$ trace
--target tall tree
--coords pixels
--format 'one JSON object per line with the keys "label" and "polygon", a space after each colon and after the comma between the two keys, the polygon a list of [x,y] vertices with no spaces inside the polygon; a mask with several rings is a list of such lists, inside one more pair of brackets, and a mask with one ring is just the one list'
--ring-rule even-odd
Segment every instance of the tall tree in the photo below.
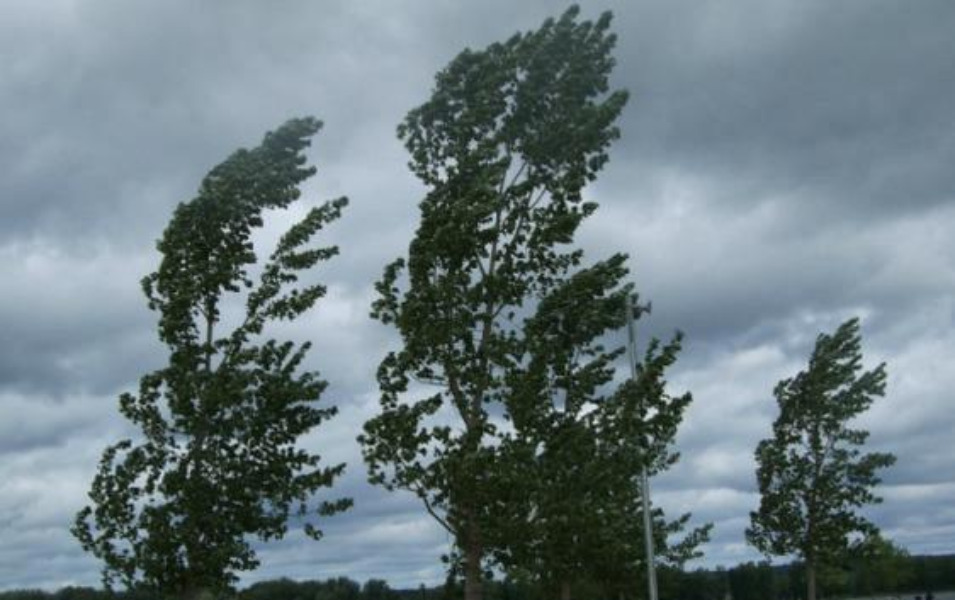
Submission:
{"label": "tall tree", "polygon": [[893,464],[896,457],[887,453],[862,453],[861,449],[869,435],[867,431],[850,428],[850,421],[869,408],[876,397],[884,395],[886,379],[885,364],[863,373],[859,319],[851,319],[840,326],[834,334],[819,334],[807,370],[777,383],[774,393],[781,412],[773,425],[773,437],[760,442],[756,450],[757,478],[761,499],[758,511],[751,513],[751,525],[745,534],[750,543],[766,554],[779,555],[795,554],[805,561],[808,599],[815,600],[818,568],[844,555],[851,543],[877,533],[878,529],[858,512],[860,507],[882,501],[871,489],[880,482],[875,471]]}
{"label": "tall tree", "polygon": [[[420,205],[421,219],[407,256],[389,265],[377,287],[380,297],[373,305],[373,316],[398,328],[403,346],[385,357],[377,374],[382,393],[380,414],[367,422],[361,439],[372,482],[411,491],[420,497],[429,513],[452,535],[463,556],[466,600],[479,600],[482,595],[483,561],[515,504],[506,497],[519,473],[509,465],[498,444],[506,432],[492,416],[509,412],[507,374],[520,366],[527,352],[521,322],[534,303],[561,282],[581,260],[581,252],[570,247],[577,227],[597,206],[582,199],[582,189],[607,162],[607,147],[619,135],[614,123],[627,99],[625,91],[607,91],[615,38],[609,31],[611,15],[607,12],[594,22],[577,20],[578,8],[573,6],[558,19],[545,21],[539,29],[477,51],[465,50],[438,74],[432,99],[410,112],[398,130],[411,155],[410,168],[430,189]],[[415,399],[408,398],[412,380],[437,385],[434,392]],[[407,284],[398,280],[407,267]]]}
{"label": "tall tree", "polygon": [[[309,345],[261,338],[268,322],[294,319],[310,308],[326,291],[321,284],[293,287],[301,272],[337,254],[337,247],[313,247],[308,243],[325,224],[337,218],[348,200],[341,198],[312,209],[286,232],[256,278],[248,270],[257,261],[250,236],[266,210],[285,208],[300,196],[299,184],[315,173],[303,154],[322,124],[313,118],[293,119],[267,135],[257,148],[238,150],[205,177],[195,198],[179,205],[158,244],[162,264],[141,283],[151,309],[159,312],[159,338],[169,349],[168,365],[141,378],[138,394],[126,393],[119,398],[120,412],[141,430],[141,440],[126,439],[107,447],[89,493],[92,504],[80,510],[72,531],[85,549],[104,561],[104,583],[148,588],[179,599],[227,590],[235,580],[235,572],[252,569],[259,563],[248,538],[272,539],[284,536],[290,514],[305,515],[305,532],[316,539],[322,534],[306,515],[314,507],[309,500],[314,491],[332,484],[345,465],[319,467],[320,457],[296,445],[300,437],[336,413],[334,407],[315,407],[326,385],[315,372],[300,372]],[[317,511],[328,515],[348,507],[349,499],[321,502]],[[244,316],[230,318],[226,308],[238,306],[244,290]]]}

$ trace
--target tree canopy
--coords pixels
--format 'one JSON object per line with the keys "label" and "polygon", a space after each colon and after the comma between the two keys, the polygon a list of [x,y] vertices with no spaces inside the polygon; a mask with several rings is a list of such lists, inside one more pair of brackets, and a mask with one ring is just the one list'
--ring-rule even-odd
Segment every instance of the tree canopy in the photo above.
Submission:
{"label": "tree canopy", "polygon": [[880,481],[877,471],[894,463],[894,456],[887,453],[863,453],[861,449],[869,435],[867,431],[851,428],[852,420],[870,407],[875,398],[884,395],[886,380],[885,364],[863,372],[859,319],[849,319],[832,334],[819,334],[806,370],[779,382],[774,391],[780,412],[773,425],[773,437],[761,441],[756,449],[757,479],[761,498],[758,510],[752,513],[747,539],[762,552],[775,555],[795,554],[806,561],[809,600],[815,600],[817,568],[844,556],[851,545],[877,533],[878,529],[859,512],[860,507],[882,501],[872,490]]}
{"label": "tree canopy", "polygon": [[[579,8],[573,7],[557,19],[548,19],[538,30],[518,35],[480,51],[465,50],[437,75],[432,98],[408,114],[398,131],[411,155],[410,168],[429,188],[420,206],[420,223],[406,255],[386,267],[372,315],[400,332],[401,348],[385,356],[377,375],[382,394],[380,414],[369,421],[361,438],[372,481],[392,489],[407,489],[420,497],[426,508],[452,535],[463,555],[467,600],[480,599],[484,560],[523,503],[507,501],[521,475],[500,447],[508,432],[497,416],[513,411],[516,397],[508,376],[526,362],[528,349],[523,326],[529,312],[581,263],[582,252],[571,245],[578,226],[597,206],[583,199],[582,191],[606,163],[609,144],[619,135],[614,123],[627,99],[626,91],[609,91],[608,77],[613,65],[609,12],[592,21],[578,21]],[[435,386],[432,394],[413,382]]]}
{"label": "tree canopy", "polygon": [[[268,322],[294,319],[308,310],[326,291],[316,283],[293,287],[302,272],[337,254],[337,247],[311,247],[312,238],[327,223],[337,218],[348,201],[343,197],[313,208],[284,234],[256,277],[249,268],[257,261],[251,239],[266,210],[286,208],[300,196],[299,184],[315,173],[303,153],[322,124],[313,118],[293,119],[267,135],[257,148],[238,150],[205,177],[195,198],[179,205],[158,244],[162,264],[142,281],[150,308],[159,314],[158,334],[169,352],[167,365],[142,377],[138,393],[125,393],[119,398],[120,412],[140,430],[140,438],[122,440],[106,448],[89,494],[92,505],[80,510],[72,531],[85,548],[104,561],[103,582],[152,589],[172,597],[189,598],[203,591],[220,592],[235,582],[235,573],[258,565],[249,535],[266,540],[284,536],[290,514],[303,515],[307,534],[317,538],[321,533],[306,515],[316,511],[328,515],[348,507],[349,499],[312,503],[314,491],[332,484],[345,465],[320,466],[320,457],[296,444],[300,437],[336,413],[335,408],[315,406],[327,384],[315,372],[300,370],[309,345],[262,338]],[[237,320],[226,312],[244,299],[244,312]]]}
{"label": "tree canopy", "polygon": [[[622,326],[629,314],[630,286],[620,284],[627,274],[623,256],[618,255],[575,273],[541,302],[525,328],[529,348],[527,366],[511,373],[513,394],[508,412],[515,434],[501,445],[522,466],[520,488],[527,507],[521,521],[508,527],[512,537],[504,547],[502,563],[534,578],[566,600],[584,582],[596,582],[611,597],[629,597],[645,571],[647,561],[644,544],[641,471],[646,467],[653,475],[671,466],[678,456],[670,448],[691,395],[669,395],[665,375],[681,348],[682,334],[664,346],[652,339],[643,358],[636,363],[636,376],[615,386],[613,380],[622,348],[604,348],[605,336]],[[668,522],[660,508],[650,514],[658,561],[679,565],[697,554],[699,544],[707,539],[709,528],[704,526],[671,545],[668,538],[684,530],[689,514]]]}

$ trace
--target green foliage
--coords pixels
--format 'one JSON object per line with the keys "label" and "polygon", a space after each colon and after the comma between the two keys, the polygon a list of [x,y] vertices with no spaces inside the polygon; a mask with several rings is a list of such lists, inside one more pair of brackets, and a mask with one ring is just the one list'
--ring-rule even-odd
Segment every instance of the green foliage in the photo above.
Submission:
{"label": "green foliage", "polygon": [[397,600],[395,592],[390,587],[386,581],[379,579],[369,579],[362,587],[361,594],[363,600]]}
{"label": "green foliage", "polygon": [[0,592],[0,600],[48,600],[52,596],[40,590],[28,590],[24,589],[5,592]]}
{"label": "green foliage", "polygon": [[848,566],[850,585],[853,592],[862,595],[870,595],[885,591],[898,591],[906,589],[915,581],[915,571],[914,562],[907,551],[879,535],[874,535],[865,540],[856,550],[850,560]]}
{"label": "green foliage", "polygon": [[868,408],[876,397],[884,395],[886,377],[885,364],[863,373],[859,320],[851,319],[840,326],[834,334],[819,335],[806,371],[779,382],[774,391],[781,412],[773,425],[774,437],[761,441],[756,449],[757,477],[761,499],[758,511],[751,513],[751,526],[746,533],[748,540],[764,553],[778,555],[795,554],[806,561],[810,598],[814,597],[814,568],[844,558],[854,536],[868,537],[877,533],[877,528],[857,512],[860,507],[881,501],[871,490],[879,481],[875,471],[895,463],[894,455],[882,453],[863,454],[859,448],[867,440],[868,432],[850,428],[850,421]]}
{"label": "green foliage", "polygon": [[300,582],[288,579],[281,579],[261,582],[254,584],[248,588],[239,592],[237,600],[377,600],[363,594],[361,585],[357,582],[345,577],[339,577],[322,581],[308,581]]}
{"label": "green foliage", "polygon": [[[367,423],[361,439],[371,481],[389,488],[410,490],[421,498],[429,512],[454,536],[462,552],[469,599],[480,596],[481,558],[508,536],[503,523],[514,522],[524,505],[510,496],[521,475],[500,445],[509,435],[490,415],[518,410],[511,374],[525,365],[529,350],[523,314],[561,285],[581,260],[581,252],[568,247],[579,225],[597,206],[582,199],[581,190],[606,163],[608,146],[619,134],[613,124],[626,101],[626,92],[609,92],[607,79],[614,62],[610,54],[616,38],[609,33],[610,13],[605,13],[595,22],[577,22],[578,9],[574,6],[557,20],[548,20],[536,31],[518,35],[480,51],[465,50],[437,75],[432,99],[409,113],[397,131],[411,154],[410,168],[430,189],[420,205],[421,219],[407,256],[386,267],[372,316],[397,328],[403,347],[387,355],[378,370],[382,412]],[[412,380],[435,385],[435,392],[408,400]]]}
{"label": "green foliage", "polygon": [[[600,579],[612,590],[629,596],[635,581],[645,580],[646,559],[643,541],[642,490],[637,476],[646,464],[649,476],[658,474],[676,462],[680,456],[670,450],[684,412],[692,399],[689,393],[672,397],[666,390],[666,371],[674,364],[682,346],[682,334],[678,333],[672,341],[661,345],[657,339],[651,340],[643,358],[637,363],[636,376],[623,384],[594,413],[602,446],[599,456],[602,463],[606,493],[597,506],[604,538],[597,544]],[[711,524],[695,528],[673,543],[669,539],[684,532],[691,516],[688,512],[673,520],[667,520],[661,508],[652,508],[650,516],[653,526],[654,551],[659,563],[680,568],[689,560],[700,557],[699,546],[708,541]]]}
{"label": "green foliage", "polygon": [[[847,587],[831,590],[833,595],[856,597],[876,594],[903,593],[923,594],[927,591],[955,590],[955,555],[911,556],[890,542],[881,539],[877,544],[890,544],[891,552],[901,568],[909,574],[905,582],[898,582],[896,587],[873,587],[861,578],[871,575],[882,581],[877,571],[883,562],[868,550],[854,554],[851,564],[853,574]],[[375,600],[367,594],[375,595],[386,585],[380,580],[370,580],[364,585],[343,576],[323,581],[299,581],[280,579],[256,583],[238,592],[237,600]],[[674,566],[662,566],[658,572],[661,598],[678,598],[682,600],[725,600],[730,590],[730,580],[735,579],[738,583],[758,573],[756,578],[765,577],[763,564],[744,563],[728,570],[718,567],[713,570],[698,569],[686,571]],[[114,592],[84,588],[67,587],[55,592],[35,590],[12,590],[0,593],[0,600],[63,600],[71,598],[94,600],[159,600],[159,596],[141,590]],[[554,596],[540,584],[522,577],[509,576],[502,580],[487,580],[485,594],[487,600],[546,600]],[[801,563],[769,567],[773,592],[759,597],[765,600],[800,598],[805,587]],[[391,600],[453,600],[462,598],[462,591],[457,583],[451,582],[431,587],[420,586],[413,589],[387,589]],[[583,580],[574,585],[574,597],[578,600],[605,600],[618,597],[609,594],[602,582]],[[765,591],[765,582],[756,585]],[[864,566],[867,571],[855,571]]]}
{"label": "green foliage", "polygon": [[553,586],[578,578],[594,558],[595,545],[602,544],[597,515],[601,501],[620,484],[611,475],[594,410],[604,400],[600,392],[614,375],[613,360],[621,354],[620,349],[605,351],[596,338],[623,323],[629,286],[620,285],[627,272],[621,255],[574,274],[540,301],[535,314],[524,323],[527,357],[524,365],[515,365],[505,378],[511,393],[505,400],[506,418],[512,422],[513,434],[505,437],[500,449],[521,476],[515,479],[511,488],[520,497],[513,502],[523,509],[507,528],[513,535],[497,549],[501,562]]}
{"label": "green foliage", "polygon": [[[450,559],[454,571],[463,570],[469,591],[481,577],[481,559],[488,555],[513,572],[553,585],[590,578],[631,578],[644,562],[641,546],[623,539],[640,521],[640,491],[634,480],[646,461],[657,472],[677,458],[667,452],[690,396],[668,397],[663,374],[679,352],[680,338],[665,346],[653,344],[636,380],[607,395],[621,349],[604,349],[599,339],[624,323],[630,288],[623,254],[583,267],[583,252],[571,246],[576,228],[597,206],[582,199],[582,189],[606,163],[608,145],[619,134],[613,125],[627,98],[625,91],[610,92],[607,79],[613,64],[609,12],[594,22],[578,22],[576,6],[555,21],[479,52],[466,50],[438,75],[432,99],[410,113],[398,130],[412,156],[410,167],[429,188],[408,256],[386,267],[372,315],[398,329],[404,346],[384,358],[378,373],[382,412],[366,424],[362,441],[372,483],[416,493],[430,513],[454,536],[458,549]],[[665,537],[682,529],[688,516],[669,523],[656,511],[660,551],[677,563],[691,557],[709,530],[698,530],[668,550]],[[413,382],[435,386],[435,392],[409,400]]]}
{"label": "green foliage", "polygon": [[[252,230],[262,225],[263,211],[288,207],[300,194],[298,186],[316,170],[306,165],[304,151],[322,124],[313,118],[291,120],[266,136],[258,148],[237,151],[205,177],[194,200],[180,204],[157,246],[163,257],[159,269],[142,280],[150,308],[159,314],[159,338],[169,349],[168,365],[141,378],[139,393],[120,396],[120,412],[141,430],[141,440],[126,439],[107,447],[89,493],[93,504],[80,511],[72,531],[86,549],[104,561],[104,584],[137,585],[181,598],[202,590],[225,591],[235,580],[235,572],[254,568],[258,564],[248,536],[267,540],[284,536],[290,514],[307,515],[312,492],[332,484],[345,465],[319,467],[319,457],[295,445],[298,439],[335,413],[335,409],[314,407],[326,385],[315,372],[298,372],[309,346],[260,339],[267,322],[294,319],[310,308],[326,291],[318,283],[292,288],[301,272],[338,253],[336,247],[312,248],[308,243],[326,223],[337,218],[348,200],[340,198],[313,209],[283,236],[255,279],[248,270],[256,261],[251,240]],[[245,315],[234,323],[222,316],[227,300],[245,290]],[[318,512],[330,514],[346,508],[350,501],[323,502]],[[306,531],[317,539],[321,532],[306,518]]]}
{"label": "green foliage", "polygon": [[4,592],[0,591],[0,600],[160,600],[159,596],[141,590],[118,593],[84,587],[77,587],[69,586],[52,593],[39,590],[13,590]]}
{"label": "green foliage", "polygon": [[[676,598],[680,600],[726,600],[728,593],[728,579],[726,571],[719,569],[712,571],[698,569],[691,571],[685,571],[676,567],[663,566],[657,572],[659,594],[660,598]],[[770,600],[771,597],[765,597],[760,600]]]}
{"label": "green foliage", "polygon": [[775,591],[773,571],[768,562],[753,563],[748,562],[731,569],[728,574],[729,588],[733,600],[764,600],[775,597]]}
{"label": "green foliage", "polygon": [[[604,592],[610,595],[629,594],[646,569],[642,525],[642,491],[638,477],[645,464],[653,474],[670,466],[678,456],[668,451],[691,395],[671,396],[666,392],[665,372],[675,361],[681,345],[681,335],[663,347],[654,339],[637,367],[636,377],[623,383],[612,393],[605,392],[614,375],[613,363],[622,349],[605,350],[599,341],[604,334],[624,324],[630,286],[620,285],[627,272],[619,255],[575,274],[539,304],[537,312],[525,328],[531,354],[526,369],[515,369],[510,378],[515,394],[508,402],[515,435],[502,446],[522,450],[513,454],[523,475],[518,488],[528,499],[525,520],[508,528],[513,534],[504,550],[502,563],[534,577],[556,594],[560,586],[572,586],[575,593],[584,581],[599,581]],[[697,555],[697,547],[708,538],[709,526],[694,531],[678,542],[670,545],[667,538],[684,530],[689,514],[668,523],[659,509],[652,511],[656,551],[660,561],[678,565]]]}

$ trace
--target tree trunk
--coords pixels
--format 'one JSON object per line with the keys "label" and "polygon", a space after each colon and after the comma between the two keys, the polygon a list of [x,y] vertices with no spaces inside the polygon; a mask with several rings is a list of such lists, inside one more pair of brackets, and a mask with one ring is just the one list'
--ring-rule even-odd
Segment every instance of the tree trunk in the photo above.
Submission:
{"label": "tree trunk", "polygon": [[184,589],[179,597],[183,600],[207,600],[212,597],[203,587],[191,587],[190,588]]}
{"label": "tree trunk", "polygon": [[807,595],[807,600],[816,600],[816,567],[814,562],[810,560],[807,560],[806,565]]}
{"label": "tree trunk", "polygon": [[569,581],[565,580],[560,583],[560,600],[571,600],[571,586]]}
{"label": "tree trunk", "polygon": [[178,591],[171,596],[169,596],[170,600],[212,600],[217,596],[203,583],[203,579],[199,576],[187,575],[181,580]]}
{"label": "tree trunk", "polygon": [[464,600],[483,600],[483,574],[481,562],[483,551],[480,528],[472,517],[467,524],[467,535],[464,548],[465,560],[465,589]]}

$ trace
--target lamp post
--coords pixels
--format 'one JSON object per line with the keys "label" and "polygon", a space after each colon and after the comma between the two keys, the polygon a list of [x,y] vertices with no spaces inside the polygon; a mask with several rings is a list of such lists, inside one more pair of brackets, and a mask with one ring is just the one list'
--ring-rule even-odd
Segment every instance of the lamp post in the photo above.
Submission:
{"label": "lamp post", "polygon": [[[646,456],[643,456],[641,472],[641,492],[643,524],[647,570],[648,600],[658,600],[652,530],[652,522],[650,512],[650,491]],[[639,295],[633,294],[628,302],[627,309],[628,354],[631,371],[631,380],[637,380],[637,364],[635,322],[645,313],[650,313],[652,307],[650,303],[639,305]]]}

